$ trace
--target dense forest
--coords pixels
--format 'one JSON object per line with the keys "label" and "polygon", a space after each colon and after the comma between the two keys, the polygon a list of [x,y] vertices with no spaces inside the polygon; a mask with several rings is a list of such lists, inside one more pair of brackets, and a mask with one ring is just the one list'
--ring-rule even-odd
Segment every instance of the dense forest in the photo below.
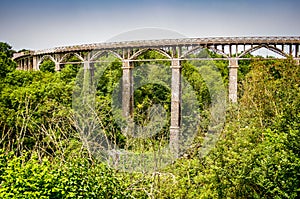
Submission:
{"label": "dense forest", "polygon": [[[78,84],[76,77],[84,72],[79,64],[65,64],[59,72],[54,71],[54,63],[46,59],[40,66],[41,71],[24,71],[16,70],[16,63],[11,59],[14,51],[7,43],[0,43],[0,185],[0,198],[300,198],[300,192],[300,67],[290,58],[283,60],[273,60],[239,61],[239,99],[237,104],[226,103],[226,119],[216,144],[204,157],[201,153],[203,138],[208,131],[208,126],[205,118],[209,118],[208,110],[212,101],[212,95],[204,78],[197,73],[197,68],[204,68],[213,62],[221,75],[224,85],[228,87],[228,62],[218,61],[207,63],[183,62],[183,75],[195,94],[199,113],[203,119],[189,148],[177,159],[164,167],[147,170],[126,171],[108,164],[94,154],[87,148],[79,131],[75,113],[73,96]],[[111,110],[114,96],[119,97],[115,90],[121,84],[118,80],[122,75],[121,63],[106,55],[112,61],[101,74],[101,78],[96,84],[95,111],[97,118],[104,127],[106,136],[112,140],[119,148],[141,153],[145,151],[157,151],[161,145],[168,143],[169,136],[168,119],[158,133],[145,139],[132,137],[124,135],[116,120],[116,116]],[[144,85],[136,89],[134,95],[134,119],[136,123],[148,122],[145,112],[152,104],[161,104],[167,118],[170,117],[170,103],[171,95],[169,87],[152,83]],[[161,68],[150,67],[154,63],[147,63],[152,73],[167,74],[170,63],[159,62],[165,66],[166,73],[161,72]],[[157,52],[149,51],[140,56],[139,59],[162,58]],[[142,67],[137,67],[137,80],[145,72]],[[70,56],[69,62],[76,61],[76,57]],[[209,52],[211,56],[219,56]]]}

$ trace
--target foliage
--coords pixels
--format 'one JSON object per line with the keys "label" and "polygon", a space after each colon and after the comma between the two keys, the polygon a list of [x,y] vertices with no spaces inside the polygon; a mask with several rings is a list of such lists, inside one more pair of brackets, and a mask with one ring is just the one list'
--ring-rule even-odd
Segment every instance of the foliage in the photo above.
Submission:
{"label": "foliage", "polygon": [[[10,59],[13,51],[9,45],[0,42],[0,136],[0,198],[7,198],[300,198],[300,134],[299,129],[300,125],[300,68],[291,59],[267,61],[241,61],[239,74],[240,88],[240,97],[239,104],[231,105],[227,111],[227,122],[215,148],[205,157],[200,155],[203,134],[199,134],[187,153],[165,168],[151,172],[136,172],[128,173],[113,169],[100,162],[89,153],[76,129],[72,107],[72,96],[76,76],[82,65],[75,63],[79,59],[71,55],[63,61],[69,62],[63,66],[61,71],[53,73],[53,63],[44,60],[43,71],[17,71],[15,63]],[[169,70],[170,63],[165,62],[163,57],[153,50],[139,55],[138,59],[160,58],[159,65],[167,67],[154,68],[155,62],[148,63],[136,62],[135,80],[142,82],[140,87],[135,90],[135,120],[142,122],[146,117],[145,111],[152,105],[160,103],[168,114],[170,113],[170,91],[165,84],[153,84],[150,80],[164,75],[163,70]],[[122,76],[121,63],[108,56],[112,64],[104,66],[105,71],[98,71],[102,78],[97,83],[96,112],[109,138],[119,144],[119,148],[127,148],[131,140],[124,136],[118,127],[111,111],[112,98]],[[183,76],[196,93],[200,109],[204,110],[210,106],[212,93],[204,79],[216,79],[216,74],[220,71],[226,85],[228,77],[228,63],[224,61],[210,62],[198,62],[183,62]],[[166,127],[159,136],[144,140],[135,141],[137,152],[143,148],[141,144],[165,144],[160,138],[168,136]],[[213,63],[216,67],[215,73],[209,74],[204,73]],[[199,74],[199,70],[203,70],[201,74],[207,74],[205,78]],[[208,85],[216,90],[219,85]],[[150,71],[147,79],[141,79]],[[169,81],[170,77],[163,77]]]}
{"label": "foliage", "polygon": [[5,77],[7,73],[11,72],[16,68],[16,64],[11,59],[12,56],[14,51],[12,49],[11,51],[11,46],[10,46],[6,43],[4,43],[0,42],[0,78],[1,78]]}
{"label": "foliage", "polygon": [[[45,153],[53,153],[54,146],[51,139],[53,133],[59,135],[65,131],[72,132],[72,128],[69,120],[71,108],[70,106],[71,102],[72,85],[60,79],[59,74],[37,72],[15,71],[8,74],[4,81],[6,87],[1,91],[0,102],[1,106],[0,110],[2,139],[1,147],[10,150],[14,150],[18,153],[20,153],[25,149],[31,149],[38,148]],[[16,140],[16,142],[11,142],[11,140]]]}
{"label": "foliage", "polygon": [[41,63],[39,67],[42,72],[55,72],[55,64],[52,60],[48,59],[46,60],[45,60]]}
{"label": "foliage", "polygon": [[56,162],[52,160],[51,162],[45,158],[39,161],[37,156],[34,154],[27,156],[30,154],[25,154],[21,157],[17,157],[8,155],[1,151],[1,160],[6,160],[5,164],[1,163],[1,180],[0,197],[3,198],[112,198],[129,198],[129,192],[125,192],[124,182],[117,178],[117,173],[103,164],[98,164],[94,165],[88,162],[85,158],[77,157],[65,163]]}

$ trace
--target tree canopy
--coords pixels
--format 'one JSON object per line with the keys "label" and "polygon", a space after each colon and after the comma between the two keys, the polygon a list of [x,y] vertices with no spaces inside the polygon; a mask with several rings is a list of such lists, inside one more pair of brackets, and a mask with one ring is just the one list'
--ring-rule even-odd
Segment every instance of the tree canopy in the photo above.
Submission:
{"label": "tree canopy", "polygon": [[[215,146],[206,156],[201,155],[204,134],[209,132],[206,124],[201,123],[201,129],[184,155],[166,167],[152,171],[138,172],[124,172],[108,165],[94,156],[86,145],[82,136],[77,130],[76,119],[72,105],[72,95],[77,88],[76,76],[85,74],[80,64],[65,64],[60,72],[54,72],[54,62],[45,59],[40,71],[25,71],[15,70],[17,64],[11,59],[13,51],[7,43],[0,43],[0,198],[7,198],[300,198],[300,192],[300,114],[300,67],[290,58],[283,60],[255,61],[245,61],[240,63],[239,80],[239,103],[230,105],[226,111],[226,122]],[[163,124],[163,128],[157,135],[143,139],[123,135],[112,109],[114,93],[119,87],[122,74],[121,63],[108,55],[109,63],[104,71],[98,71],[101,78],[96,84],[95,103],[97,118],[105,130],[105,135],[123,150],[129,150],[133,153],[157,152],[159,148],[168,142],[169,123]],[[170,102],[171,94],[168,85],[168,78],[169,63],[162,62],[142,63],[136,66],[135,79],[141,82],[140,87],[135,89],[134,97],[135,103],[135,122],[148,123],[146,111],[152,104],[161,104],[169,121],[170,117]],[[197,72],[197,67],[204,69],[215,63],[215,73],[207,74],[206,79],[215,79],[217,72],[221,74],[225,85],[228,81],[228,72],[227,63],[222,60],[211,63],[184,62],[182,71],[184,78],[195,92],[199,112],[205,123],[211,103],[211,94],[203,77]],[[166,79],[167,83],[155,84],[150,81],[154,76],[147,76],[147,71]],[[139,59],[161,57],[155,52],[150,51],[141,55]],[[187,100],[191,93],[185,93]],[[69,63],[76,58],[70,57]]]}

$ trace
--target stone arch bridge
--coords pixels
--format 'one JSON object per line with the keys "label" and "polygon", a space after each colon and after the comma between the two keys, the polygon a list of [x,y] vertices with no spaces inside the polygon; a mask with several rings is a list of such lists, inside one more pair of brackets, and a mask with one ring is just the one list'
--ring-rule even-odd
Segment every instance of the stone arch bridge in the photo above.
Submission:
{"label": "stone arch bridge", "polygon": [[84,68],[88,69],[91,63],[96,62],[97,58],[105,53],[110,53],[117,57],[123,64],[123,80],[122,101],[123,115],[127,117],[131,116],[133,112],[133,62],[137,61],[137,57],[148,50],[153,50],[158,52],[165,56],[171,63],[172,73],[172,79],[171,88],[172,92],[171,107],[171,115],[170,140],[176,140],[179,134],[181,123],[180,113],[181,109],[181,60],[193,60],[188,56],[201,48],[205,48],[222,56],[222,58],[205,58],[213,60],[228,60],[229,74],[229,100],[232,102],[237,102],[237,83],[238,61],[252,58],[245,58],[246,55],[264,47],[278,55],[277,59],[291,57],[299,63],[300,57],[299,47],[300,43],[300,37],[218,37],[216,38],[194,38],[172,39],[153,40],[131,41],[104,43],[89,44],[60,47],[42,50],[15,53],[13,58],[17,63],[18,69],[23,70],[39,70],[39,65],[47,58],[52,60],[55,64],[55,70],[59,71],[62,65],[68,63],[65,58],[71,54],[74,55],[84,64]]}

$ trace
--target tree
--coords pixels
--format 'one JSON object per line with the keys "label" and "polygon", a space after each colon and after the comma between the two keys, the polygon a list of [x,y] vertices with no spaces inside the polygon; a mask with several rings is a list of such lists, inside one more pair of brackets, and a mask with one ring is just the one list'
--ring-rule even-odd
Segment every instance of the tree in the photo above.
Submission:
{"label": "tree", "polygon": [[48,59],[49,60],[44,60],[42,64],[41,64],[39,68],[40,68],[41,71],[46,72],[55,72],[55,64],[52,60]]}
{"label": "tree", "polygon": [[0,42],[0,78],[1,78],[5,77],[7,73],[11,72],[16,69],[16,64],[11,58],[13,54],[13,52],[15,51],[11,50],[11,46],[6,43]]}

